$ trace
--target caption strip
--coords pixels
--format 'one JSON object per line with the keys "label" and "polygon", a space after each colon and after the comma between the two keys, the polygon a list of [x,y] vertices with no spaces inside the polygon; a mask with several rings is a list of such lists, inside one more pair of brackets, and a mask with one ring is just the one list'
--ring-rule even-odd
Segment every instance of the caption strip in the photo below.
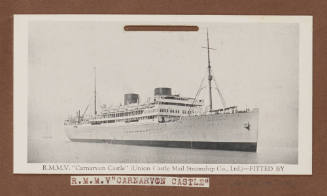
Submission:
{"label": "caption strip", "polygon": [[76,172],[119,172],[141,172],[149,174],[160,172],[164,172],[166,173],[171,172],[175,172],[179,174],[183,173],[214,174],[224,174],[228,173],[243,174],[254,174],[277,173],[282,173],[286,170],[284,165],[229,165],[207,165],[203,166],[189,165],[178,165],[162,166],[154,165],[150,166],[140,165],[116,165],[92,166],[88,166],[77,164],[42,164],[42,170],[48,172],[71,172],[69,171]]}
{"label": "caption strip", "polygon": [[188,187],[200,187],[209,188],[209,178],[203,177],[178,177],[156,176],[71,176],[70,180],[71,186],[90,185],[132,185],[155,186],[167,186]]}

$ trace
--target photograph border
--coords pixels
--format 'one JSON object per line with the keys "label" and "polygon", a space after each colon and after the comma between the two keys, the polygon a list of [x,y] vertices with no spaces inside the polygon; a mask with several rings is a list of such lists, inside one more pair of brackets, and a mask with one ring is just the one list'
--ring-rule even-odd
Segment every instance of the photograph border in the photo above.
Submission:
{"label": "photograph border", "polygon": [[[39,174],[234,174],[241,175],[245,174],[258,175],[312,175],[312,21],[312,16],[253,16],[231,15],[227,16],[193,15],[186,16],[178,15],[107,15],[14,15],[14,83],[13,87],[14,101],[13,105],[14,119],[14,174],[30,173]],[[246,23],[298,23],[300,32],[299,49],[299,115],[298,154],[298,165],[286,164],[141,164],[137,163],[133,164],[85,163],[27,163],[27,106],[28,84],[28,53],[27,49],[28,33],[28,22],[32,20],[49,21],[104,21],[121,22],[125,21],[146,22],[163,22],[167,21],[182,22],[213,22]],[[97,171],[60,170],[52,171],[42,169],[45,164],[58,166],[63,165],[70,165],[73,169],[77,165],[81,167],[98,167],[111,165],[113,167],[126,166],[130,169],[134,164],[143,167],[149,165],[154,168],[180,166],[186,166],[203,168],[212,167],[231,168],[229,167],[244,168],[254,166],[266,167],[270,168],[283,167],[283,171],[269,170],[269,169],[261,171],[236,170],[232,172],[222,169],[214,173],[209,171],[193,172],[172,172],[162,171],[155,169],[148,171],[117,170]]]}

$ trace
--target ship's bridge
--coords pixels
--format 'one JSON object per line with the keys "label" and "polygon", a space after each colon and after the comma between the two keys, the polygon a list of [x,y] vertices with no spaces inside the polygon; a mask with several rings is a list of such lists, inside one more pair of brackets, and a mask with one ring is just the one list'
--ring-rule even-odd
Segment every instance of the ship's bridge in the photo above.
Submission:
{"label": "ship's bridge", "polygon": [[178,94],[174,95],[171,92],[171,88],[156,88],[154,91],[154,97],[153,102],[155,106],[157,109],[157,117],[159,122],[165,122],[174,121],[179,119],[183,116],[194,115],[200,115],[202,112],[204,104],[204,100],[186,97],[182,97]]}
{"label": "ship's bridge", "polygon": [[154,99],[155,104],[171,105],[184,106],[188,107],[203,106],[204,104],[204,100],[191,98],[183,97],[178,96],[180,95],[174,95],[170,96],[156,96]]}
{"label": "ship's bridge", "polygon": [[166,119],[162,121],[166,121],[169,119],[173,119],[176,117],[178,117],[190,115],[196,115],[201,113],[204,105],[204,101],[202,100],[198,100],[193,98],[181,97],[178,95],[171,95],[167,96],[155,96],[154,99],[154,103],[156,107],[157,108],[158,108],[159,115],[161,119]]}
{"label": "ship's bridge", "polygon": [[175,94],[177,95],[172,95],[172,91],[171,88],[164,87],[154,88],[154,102],[155,104],[172,105],[188,107],[202,106],[204,105],[204,101],[199,99],[199,100],[194,98],[184,97],[179,96],[181,95]]}

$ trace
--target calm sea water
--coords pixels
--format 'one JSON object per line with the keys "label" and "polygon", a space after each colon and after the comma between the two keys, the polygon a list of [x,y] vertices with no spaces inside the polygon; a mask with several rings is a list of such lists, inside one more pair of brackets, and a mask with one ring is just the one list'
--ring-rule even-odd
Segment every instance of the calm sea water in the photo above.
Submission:
{"label": "calm sea water", "polygon": [[232,151],[212,150],[192,149],[174,148],[156,147],[140,146],[124,145],[101,143],[92,143],[72,142],[63,136],[62,138],[38,138],[29,138],[28,147],[28,162],[35,163],[58,162],[72,163],[76,162],[85,163],[192,163],[197,164],[201,163],[216,164],[238,164],[263,163],[261,164],[275,163],[296,164],[298,159],[296,148],[277,147],[271,148],[258,145],[258,152],[242,152]]}

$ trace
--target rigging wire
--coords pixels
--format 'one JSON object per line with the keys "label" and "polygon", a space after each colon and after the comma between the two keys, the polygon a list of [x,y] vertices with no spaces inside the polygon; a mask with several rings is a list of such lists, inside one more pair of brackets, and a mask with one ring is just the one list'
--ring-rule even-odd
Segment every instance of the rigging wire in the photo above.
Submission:
{"label": "rigging wire", "polygon": [[206,87],[202,87],[203,83],[205,79],[205,77],[203,77],[201,81],[200,85],[195,96],[191,106],[190,105],[188,112],[187,112],[189,116],[190,114],[191,107],[193,104],[194,106],[194,104],[197,99],[197,98],[202,90],[202,89]]}
{"label": "rigging wire", "polygon": [[215,89],[217,90],[219,96],[224,109],[226,108],[226,103],[221,91],[218,86],[217,83],[217,82],[214,76],[213,75],[213,79],[216,87]]}

